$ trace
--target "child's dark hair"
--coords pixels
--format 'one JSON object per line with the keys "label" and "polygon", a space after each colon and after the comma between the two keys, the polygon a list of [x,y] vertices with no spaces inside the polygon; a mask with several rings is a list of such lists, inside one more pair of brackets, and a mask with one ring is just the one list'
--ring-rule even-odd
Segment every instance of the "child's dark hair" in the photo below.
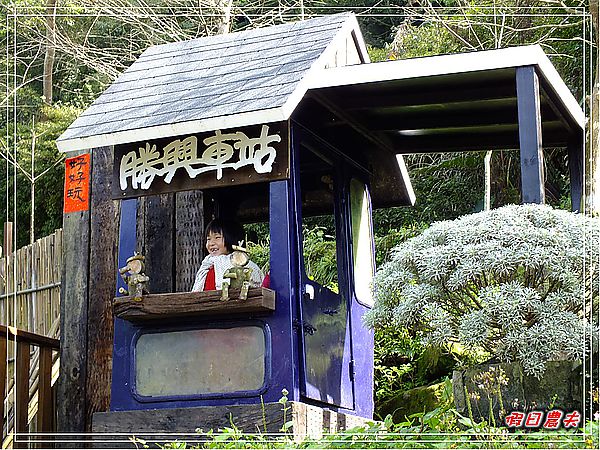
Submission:
{"label": "child's dark hair", "polygon": [[239,245],[239,242],[244,240],[245,234],[243,227],[238,221],[222,219],[217,218],[210,221],[207,226],[205,232],[205,238],[208,237],[209,233],[218,233],[222,234],[224,240],[224,244],[229,253],[233,252],[232,245]]}

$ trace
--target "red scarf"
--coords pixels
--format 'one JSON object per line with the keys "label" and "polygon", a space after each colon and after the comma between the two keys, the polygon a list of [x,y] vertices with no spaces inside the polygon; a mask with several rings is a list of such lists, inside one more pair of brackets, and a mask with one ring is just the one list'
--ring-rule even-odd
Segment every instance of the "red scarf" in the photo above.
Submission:
{"label": "red scarf", "polygon": [[214,266],[211,266],[207,274],[205,281],[204,287],[203,291],[212,290],[216,290],[215,271]]}

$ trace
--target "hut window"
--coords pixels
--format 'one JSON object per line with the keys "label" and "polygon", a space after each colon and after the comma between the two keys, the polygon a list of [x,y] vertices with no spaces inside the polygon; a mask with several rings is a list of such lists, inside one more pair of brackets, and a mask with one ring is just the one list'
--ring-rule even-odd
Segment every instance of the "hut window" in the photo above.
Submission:
{"label": "hut window", "polygon": [[373,278],[374,261],[373,257],[372,234],[372,229],[370,217],[370,200],[365,185],[356,179],[352,179],[350,183],[350,202],[351,208],[352,242],[354,285],[356,296],[359,302],[366,306],[373,307],[373,299],[371,291],[371,285]]}
{"label": "hut window", "polygon": [[241,326],[237,327],[191,330],[142,334],[137,341],[135,347],[135,390],[138,395],[145,397],[191,396],[260,390],[265,383],[265,372],[267,350],[264,328],[257,326]]}
{"label": "hut window", "polygon": [[334,168],[331,162],[324,159],[323,155],[314,153],[312,149],[303,154],[300,169],[301,173],[302,211],[303,247],[304,268],[307,278],[336,293],[339,292],[336,256],[337,252],[336,245],[335,197],[336,193],[334,183],[335,177]]}

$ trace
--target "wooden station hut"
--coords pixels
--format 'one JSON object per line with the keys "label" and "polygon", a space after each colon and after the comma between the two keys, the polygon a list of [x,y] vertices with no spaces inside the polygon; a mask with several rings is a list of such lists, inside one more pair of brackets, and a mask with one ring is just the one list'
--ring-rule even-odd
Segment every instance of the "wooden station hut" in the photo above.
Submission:
{"label": "wooden station hut", "polygon": [[[583,112],[541,49],[536,46],[371,64],[354,15],[343,13],[266,28],[150,47],[56,141],[60,150],[68,153],[64,219],[65,267],[61,316],[61,380],[58,393],[59,431],[89,430],[93,413],[95,431],[189,431],[228,426],[231,412],[236,423],[250,430],[263,423],[262,410],[267,412],[270,429],[276,431],[283,388],[294,405],[294,427],[301,427],[309,411],[318,412],[321,426],[344,426],[355,417],[371,419],[373,411],[373,336],[361,320],[373,303],[369,287],[375,268],[371,215],[372,208],[413,205],[415,198],[402,156],[407,153],[520,148],[523,202],[544,202],[543,146],[568,148],[575,210],[581,197]],[[220,302],[216,292],[189,293],[204,254],[203,227],[213,217],[234,218],[243,223],[260,223],[266,234],[255,238],[269,243],[269,288],[251,288],[248,300]],[[327,217],[335,231],[337,274],[327,284],[311,277],[303,253],[303,228],[316,216]],[[150,293],[138,301],[118,293],[123,284],[117,272],[136,251],[144,255]]]}

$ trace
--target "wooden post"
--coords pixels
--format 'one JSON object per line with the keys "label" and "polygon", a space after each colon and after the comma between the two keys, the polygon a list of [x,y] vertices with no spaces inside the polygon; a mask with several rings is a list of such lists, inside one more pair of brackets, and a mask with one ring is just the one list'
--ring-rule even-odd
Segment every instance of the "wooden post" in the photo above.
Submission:
{"label": "wooden post", "polygon": [[30,352],[30,344],[26,342],[17,342],[15,389],[16,393],[15,406],[15,420],[16,418],[15,429],[16,433],[13,444],[13,448],[28,448],[27,439],[23,434],[28,432],[28,422],[29,386]]}
{"label": "wooden post", "polygon": [[92,414],[99,411],[108,411],[110,402],[110,390],[112,365],[113,321],[111,302],[115,292],[117,264],[116,258],[119,232],[120,202],[111,199],[112,179],[113,147],[104,147],[93,150],[92,190],[90,228],[90,247],[93,252],[89,274],[89,294],[87,340],[88,344],[87,353],[86,417],[86,430],[90,431]]}
{"label": "wooden post", "polygon": [[52,431],[53,401],[51,387],[52,365],[52,349],[44,346],[39,346],[39,369],[38,374],[39,378],[38,389],[38,403],[37,426],[37,432],[47,433]]}
{"label": "wooden post", "polygon": [[204,227],[203,202],[203,196],[201,191],[192,191],[188,192],[176,192],[175,233],[175,292],[185,292],[190,290],[193,284],[195,278],[196,272],[200,266],[202,259],[202,251],[204,247],[203,237]]}
{"label": "wooden post", "polygon": [[148,284],[149,293],[166,293],[174,291],[174,266],[175,220],[174,215],[175,197],[173,193],[145,197],[138,200],[137,229],[137,239],[138,249],[145,257],[145,273],[150,275],[150,280]]}
{"label": "wooden post", "polygon": [[60,310],[60,376],[57,389],[57,395],[60,400],[57,405],[57,431],[62,432],[85,431],[86,407],[87,349],[88,303],[88,290],[90,235],[90,212],[87,210],[63,214],[63,265]]}
{"label": "wooden post", "polygon": [[516,68],[516,78],[518,113],[521,171],[521,181],[522,203],[545,203],[544,170],[540,105],[539,82],[533,66]]}
{"label": "wooden post", "polygon": [[8,256],[13,252],[13,222],[5,222],[3,229],[4,236],[3,243],[3,255]]}
{"label": "wooden post", "polygon": [[2,396],[2,401],[0,401],[0,430],[4,430],[4,400],[6,397],[6,389],[7,361],[7,339],[6,335],[0,335],[0,392]]}

